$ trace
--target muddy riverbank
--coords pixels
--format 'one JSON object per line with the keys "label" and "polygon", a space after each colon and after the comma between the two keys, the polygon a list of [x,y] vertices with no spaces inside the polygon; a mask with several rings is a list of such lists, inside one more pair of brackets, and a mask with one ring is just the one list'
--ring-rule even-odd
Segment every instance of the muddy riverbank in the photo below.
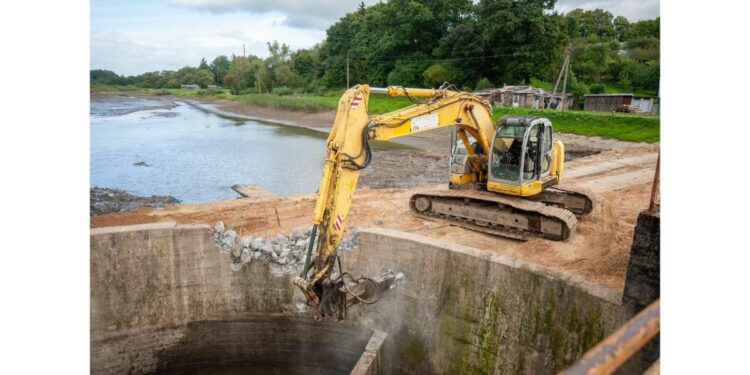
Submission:
{"label": "muddy riverbank", "polygon": [[90,189],[90,217],[107,214],[132,211],[142,207],[153,208],[162,208],[168,205],[178,204],[182,201],[171,196],[158,196],[154,195],[146,197],[133,195],[121,190],[106,188],[94,187]]}

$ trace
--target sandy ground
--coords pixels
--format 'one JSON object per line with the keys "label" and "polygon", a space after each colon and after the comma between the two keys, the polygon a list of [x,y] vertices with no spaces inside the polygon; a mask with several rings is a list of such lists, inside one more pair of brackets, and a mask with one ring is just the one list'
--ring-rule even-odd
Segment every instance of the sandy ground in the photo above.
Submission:
{"label": "sandy ground", "polygon": [[[417,218],[409,213],[408,201],[411,194],[420,189],[420,181],[405,179],[397,176],[416,176],[424,181],[422,188],[447,185],[441,180],[434,181],[431,173],[440,171],[442,178],[446,178],[447,160],[442,154],[408,151],[383,151],[395,156],[391,159],[374,157],[372,165],[362,175],[361,184],[380,187],[396,186],[388,189],[362,188],[356,191],[348,223],[349,227],[367,227],[380,225],[384,227],[407,231],[467,246],[489,250],[559,269],[607,287],[622,288],[624,281],[634,226],[639,212],[648,207],[651,187],[659,145],[629,145],[567,162],[563,185],[588,187],[599,194],[600,202],[592,214],[580,220],[576,233],[565,243],[534,239],[522,242],[492,236]],[[293,228],[309,226],[315,200],[315,194],[285,198],[271,197],[247,198],[194,205],[177,205],[159,209],[141,209],[131,212],[97,216],[91,219],[91,227],[97,227],[169,221],[212,224],[222,220],[227,227],[236,229],[240,234],[270,237],[279,232],[289,233]],[[368,182],[377,174],[390,177]],[[422,173],[424,165],[433,172]]]}

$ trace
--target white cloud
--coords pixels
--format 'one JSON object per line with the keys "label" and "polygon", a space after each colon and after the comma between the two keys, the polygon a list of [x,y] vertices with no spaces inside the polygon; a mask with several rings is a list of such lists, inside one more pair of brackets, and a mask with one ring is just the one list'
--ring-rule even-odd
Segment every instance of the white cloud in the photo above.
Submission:
{"label": "white cloud", "polygon": [[[224,13],[242,11],[251,13],[262,14],[272,12],[279,12],[286,16],[283,24],[292,27],[307,29],[315,29],[324,30],[341,17],[357,9],[359,1],[353,0],[333,0],[311,1],[287,0],[167,0],[170,4],[217,13]],[[371,4],[377,2],[376,0],[366,0],[365,4]]]}
{"label": "white cloud", "polygon": [[652,19],[660,16],[660,0],[627,0],[623,1],[613,0],[558,0],[554,9],[564,13],[577,8],[588,10],[599,8],[604,9],[616,16],[623,16],[632,22],[644,19]]}
{"label": "white cloud", "polygon": [[275,40],[289,45],[294,49],[309,47],[323,39],[326,35],[320,30],[302,30],[280,25],[285,16],[276,12],[263,15],[242,14],[208,15],[197,13],[168,18],[159,16],[158,20],[151,19],[147,22],[140,18],[127,24],[118,18],[116,26],[114,22],[100,23],[91,30],[91,68],[113,70],[119,74],[134,75],[148,71],[175,70],[187,65],[197,66],[201,58],[206,58],[209,62],[218,55],[241,55],[245,44],[246,53],[264,57],[268,55],[266,42]]}

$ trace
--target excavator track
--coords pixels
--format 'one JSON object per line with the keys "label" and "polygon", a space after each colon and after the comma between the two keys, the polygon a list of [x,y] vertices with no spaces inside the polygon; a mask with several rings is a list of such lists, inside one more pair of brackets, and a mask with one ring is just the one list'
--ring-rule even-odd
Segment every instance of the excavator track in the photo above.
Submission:
{"label": "excavator track", "polygon": [[577,225],[577,218],[571,211],[522,198],[504,196],[490,192],[478,190],[451,190],[445,191],[438,190],[416,193],[410,198],[410,206],[413,213],[419,217],[446,222],[453,225],[477,231],[519,240],[527,240],[532,237],[536,237],[552,240],[566,240],[574,232]]}
{"label": "excavator track", "polygon": [[589,214],[593,209],[599,200],[597,194],[589,189],[577,187],[568,187],[562,188],[558,186],[556,187],[550,187],[546,189],[541,193],[530,197],[525,198],[529,200],[543,203],[549,206],[555,206],[569,211],[579,217]]}

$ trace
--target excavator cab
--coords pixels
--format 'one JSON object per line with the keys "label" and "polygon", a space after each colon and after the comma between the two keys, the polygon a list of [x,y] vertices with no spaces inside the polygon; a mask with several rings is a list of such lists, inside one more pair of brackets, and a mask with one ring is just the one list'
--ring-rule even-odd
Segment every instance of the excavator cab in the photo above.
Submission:
{"label": "excavator cab", "polygon": [[536,117],[506,116],[499,121],[491,147],[492,151],[489,160],[489,174],[488,189],[523,196],[528,196],[541,192],[543,188],[557,183],[557,176],[551,176],[553,157],[553,149],[552,124],[548,119]]}

